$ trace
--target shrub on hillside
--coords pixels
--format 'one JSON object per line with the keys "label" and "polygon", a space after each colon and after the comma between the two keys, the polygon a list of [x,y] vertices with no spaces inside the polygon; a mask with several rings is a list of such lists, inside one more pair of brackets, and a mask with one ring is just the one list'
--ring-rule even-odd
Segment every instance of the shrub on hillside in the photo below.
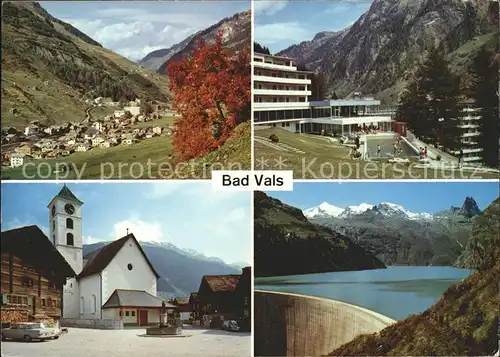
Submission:
{"label": "shrub on hillside", "polygon": [[222,32],[220,32],[214,44],[210,45],[200,42],[199,48],[193,51],[191,56],[182,60],[169,63],[167,71],[170,77],[174,108],[182,116],[177,121],[173,139],[174,147],[177,152],[180,161],[202,156],[219,147],[227,140],[236,125],[250,119],[250,61],[248,52],[244,51],[236,54],[224,48],[222,42]]}

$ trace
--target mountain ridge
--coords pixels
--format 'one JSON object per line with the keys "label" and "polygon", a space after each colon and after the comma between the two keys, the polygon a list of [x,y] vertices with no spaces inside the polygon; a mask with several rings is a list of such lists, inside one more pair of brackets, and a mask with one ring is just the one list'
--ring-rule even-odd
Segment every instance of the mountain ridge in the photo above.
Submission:
{"label": "mountain ridge", "polygon": [[[174,296],[182,297],[198,290],[202,275],[241,274],[241,270],[224,262],[221,258],[208,257],[194,250],[185,250],[177,247],[171,243],[146,242],[140,241],[141,246],[157,272],[160,276],[157,282],[157,290],[159,295]],[[109,241],[105,241],[96,243],[83,245],[83,250],[84,256],[110,243]],[[199,254],[192,254],[194,252]]]}
{"label": "mountain ridge", "polygon": [[[436,46],[441,45],[451,61],[453,72],[459,75],[466,73],[472,62],[472,51],[478,51],[474,46],[470,46],[469,53],[454,53],[460,48],[473,43],[482,35],[496,33],[498,28],[498,3],[487,0],[470,1],[454,0],[442,0],[438,2],[431,0],[375,0],[367,11],[352,25],[348,28],[322,42],[313,39],[280,51],[279,55],[294,58],[300,62],[304,62],[313,71],[325,74],[328,89],[345,97],[357,90],[393,102],[398,98],[394,95],[399,92],[408,81],[412,80],[412,72],[430,49]],[[491,45],[495,46],[495,41],[491,41]]]}
{"label": "mountain ridge", "polygon": [[[286,204],[259,191],[255,191],[254,196],[254,269],[256,277],[292,275],[338,271],[385,268],[384,264],[374,256],[363,249],[347,237],[326,227],[312,223],[305,217],[300,209]],[[281,264],[274,264],[277,260]]]}
{"label": "mountain ridge", "polygon": [[209,44],[214,42],[219,31],[223,32],[223,42],[226,47],[235,50],[250,49],[251,43],[247,40],[252,37],[247,34],[250,30],[251,20],[250,11],[244,11],[223,19],[207,28],[199,31],[191,35],[184,40],[167,48],[154,51],[148,54],[142,59],[138,61],[138,64],[149,69],[159,73],[165,74],[169,61],[175,61],[187,57],[191,53],[193,49],[198,47],[199,39]]}
{"label": "mountain ridge", "polygon": [[[83,121],[86,116],[85,112],[89,107],[87,100],[92,100],[97,97],[110,97],[116,101],[121,99],[130,100],[151,98],[164,102],[169,102],[171,96],[168,78],[142,68],[135,63],[104,47],[71,25],[60,20],[49,14],[38,2],[3,2],[2,7],[2,129],[9,126],[22,127],[32,121],[38,121],[43,124],[49,125]],[[110,114],[111,109],[98,108],[102,115]]]}
{"label": "mountain ridge", "polygon": [[401,206],[388,203],[383,203],[372,206],[365,204],[361,205],[363,209],[357,210],[350,206],[343,212],[336,216],[328,215],[323,212],[307,218],[312,222],[329,228],[336,232],[346,236],[382,261],[386,265],[442,265],[453,266],[461,255],[470,238],[471,231],[474,220],[482,216],[473,197],[467,197],[460,209],[450,209],[441,211],[431,215],[427,213],[413,213]]}

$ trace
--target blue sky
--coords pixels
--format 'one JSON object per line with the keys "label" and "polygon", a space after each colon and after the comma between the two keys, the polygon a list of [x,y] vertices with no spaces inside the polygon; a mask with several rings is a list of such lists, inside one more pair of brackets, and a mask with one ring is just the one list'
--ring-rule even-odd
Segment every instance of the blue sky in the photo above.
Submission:
{"label": "blue sky", "polygon": [[476,201],[480,209],[485,209],[487,205],[499,196],[499,187],[498,182],[381,182],[373,183],[369,182],[327,183],[296,183],[292,192],[268,192],[269,195],[289,204],[304,210],[318,205],[324,202],[343,208],[349,205],[358,205],[362,203],[375,204],[386,202],[398,204],[413,212],[437,212],[452,206],[461,206],[466,196],[472,196]]}
{"label": "blue sky", "polygon": [[[83,229],[84,243],[113,240],[125,236],[127,227],[139,240],[145,241],[170,242],[180,248],[191,248],[207,256],[219,257],[227,263],[251,263],[253,255],[251,251],[251,217],[250,210],[251,192],[221,192],[212,190],[211,182],[166,181],[155,183],[71,183],[67,185],[83,203]],[[2,231],[26,225],[37,225],[47,234],[49,213],[47,207],[52,198],[59,192],[63,185],[58,183],[18,183],[2,184]]]}
{"label": "blue sky", "polygon": [[61,20],[71,24],[104,46],[134,61],[141,59],[149,53],[155,50],[169,47],[183,40],[195,32],[206,28],[235,13],[250,10],[250,1],[224,1],[216,2],[178,1],[172,2],[134,1],[53,1],[40,3],[50,14]]}
{"label": "blue sky", "polygon": [[268,1],[256,0],[254,5],[255,21],[255,41],[270,48],[272,54],[295,44],[312,39],[317,32],[328,31],[339,31],[351,25],[364,13],[369,9],[373,0],[341,0],[319,1],[299,1],[295,0],[287,1],[274,0]]}

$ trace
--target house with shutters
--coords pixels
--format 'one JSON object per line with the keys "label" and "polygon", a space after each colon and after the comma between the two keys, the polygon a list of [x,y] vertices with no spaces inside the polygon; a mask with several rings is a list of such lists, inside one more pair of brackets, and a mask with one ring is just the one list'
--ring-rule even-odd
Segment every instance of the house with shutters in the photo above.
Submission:
{"label": "house with shutters", "polygon": [[74,278],[76,273],[44,233],[38,227],[33,225],[2,232],[0,236],[1,248],[1,300],[0,317],[2,322],[26,322],[31,321],[53,323],[58,328],[64,307],[63,296],[63,287],[66,282],[67,278]]}

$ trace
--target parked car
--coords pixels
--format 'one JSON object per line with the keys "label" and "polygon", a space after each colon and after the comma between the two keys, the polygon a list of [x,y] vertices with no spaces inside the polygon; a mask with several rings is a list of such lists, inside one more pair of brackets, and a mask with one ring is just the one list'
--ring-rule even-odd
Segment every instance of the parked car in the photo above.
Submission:
{"label": "parked car", "polygon": [[223,330],[232,331],[239,331],[240,329],[240,328],[235,320],[229,320],[223,322],[222,327]]}
{"label": "parked car", "polygon": [[55,329],[47,327],[42,323],[34,323],[25,322],[21,323],[11,323],[9,328],[2,328],[1,333],[2,340],[10,339],[15,340],[23,340],[27,342],[34,340],[41,340],[54,339],[59,337],[56,332]]}

